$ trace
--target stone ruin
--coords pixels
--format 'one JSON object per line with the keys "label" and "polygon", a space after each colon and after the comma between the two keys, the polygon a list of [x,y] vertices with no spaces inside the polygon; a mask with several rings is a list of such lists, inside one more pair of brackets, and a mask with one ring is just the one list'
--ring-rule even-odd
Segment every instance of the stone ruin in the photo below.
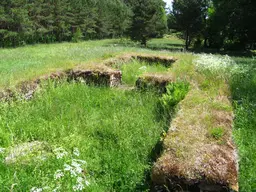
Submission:
{"label": "stone ruin", "polygon": [[169,83],[174,82],[174,80],[171,76],[167,74],[157,73],[146,73],[139,77],[137,81],[136,82],[136,88],[139,90],[152,90],[152,89],[156,91],[161,94],[166,92],[166,87]]}

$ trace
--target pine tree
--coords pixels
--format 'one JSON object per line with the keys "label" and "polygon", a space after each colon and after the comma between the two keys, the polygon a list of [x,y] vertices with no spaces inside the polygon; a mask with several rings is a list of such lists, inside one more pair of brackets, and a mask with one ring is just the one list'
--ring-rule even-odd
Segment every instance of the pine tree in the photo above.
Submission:
{"label": "pine tree", "polygon": [[202,10],[204,0],[174,0],[173,3],[173,14],[175,18],[176,22],[177,28],[184,33],[184,37],[186,42],[185,44],[187,50],[189,46],[193,37],[200,32],[203,26],[203,22],[204,14]]}
{"label": "pine tree", "polygon": [[161,0],[139,0],[137,1],[130,1],[130,3],[133,7],[133,13],[132,22],[130,30],[130,35],[131,39],[135,41],[140,41],[141,45],[146,46],[147,42],[149,39],[154,37],[161,36],[165,31],[167,27],[167,21],[164,9],[165,3]]}

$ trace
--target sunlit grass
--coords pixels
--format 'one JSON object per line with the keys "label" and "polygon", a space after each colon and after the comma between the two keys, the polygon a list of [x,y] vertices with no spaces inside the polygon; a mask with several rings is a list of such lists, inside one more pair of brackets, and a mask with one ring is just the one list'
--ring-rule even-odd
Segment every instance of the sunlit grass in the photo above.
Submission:
{"label": "sunlit grass", "polygon": [[231,83],[232,96],[234,101],[235,116],[234,127],[234,132],[233,132],[236,143],[238,147],[240,162],[239,160],[240,172],[239,177],[240,191],[245,192],[254,192],[256,189],[256,152],[255,154],[256,148],[256,91],[256,67],[254,59],[250,58],[235,58],[236,63],[241,67],[245,69],[245,72],[233,76]]}
{"label": "sunlit grass", "polygon": [[[154,118],[154,109],[157,98],[153,95],[143,95],[138,93],[100,88],[90,88],[79,85],[64,85],[56,89],[51,89],[30,102],[7,104],[1,104],[0,115],[0,147],[6,147],[23,142],[35,140],[47,141],[52,145],[61,145],[70,151],[75,146],[81,148],[81,157],[87,161],[90,174],[95,181],[91,186],[90,191],[108,191],[114,189],[118,191],[133,190],[138,186],[143,185],[144,171],[148,169],[149,165],[146,157],[157,141],[162,130],[163,122],[157,122]],[[180,50],[184,44],[180,39],[173,39],[153,39],[148,44],[149,49],[141,48],[133,43],[129,42],[118,44],[119,40],[85,41],[87,42],[27,46],[14,49],[0,49],[0,87],[10,87],[23,80],[31,79],[37,76],[61,69],[65,69],[89,62],[99,63],[103,60],[114,56],[134,52],[152,53],[162,55],[176,56],[179,60],[169,69],[169,73],[177,80],[185,80],[191,83],[192,90],[196,86],[190,101],[185,104],[188,109],[202,105],[206,105],[215,110],[233,111],[228,103],[223,103],[208,98],[215,98],[219,95],[229,95],[235,102],[234,137],[239,150],[240,160],[240,187],[242,192],[256,191],[255,182],[256,158],[255,154],[256,145],[255,141],[256,133],[255,91],[256,83],[255,61],[250,58],[233,58],[241,68],[250,68],[244,73],[240,73],[232,78],[229,82],[231,93],[225,79],[209,74],[199,74],[193,64],[193,60],[196,56],[189,53],[171,52],[167,50]],[[40,187],[45,180],[41,177],[47,177],[63,164],[58,163],[55,159],[51,159],[39,166],[32,165],[26,166],[15,165],[7,166],[3,163],[0,164],[0,181],[3,191],[10,191],[13,184],[18,191],[25,191],[36,185]],[[164,72],[166,68],[159,65],[148,66],[144,63],[133,62],[128,65],[122,65],[124,83],[133,85],[139,75],[145,72]],[[207,125],[212,125],[212,118],[204,118],[203,122]],[[189,113],[183,120],[194,122],[195,121]],[[115,149],[116,145],[113,141],[117,138],[118,142],[122,140],[122,144]],[[208,95],[203,95],[202,91],[206,91]],[[151,130],[140,129],[146,127]],[[135,148],[134,152],[128,149]]]}
{"label": "sunlit grass", "polygon": [[[0,87],[9,87],[14,85],[23,80],[28,80],[43,74],[62,69],[66,69],[71,68],[77,65],[86,63],[90,62],[99,63],[103,60],[112,57],[130,52],[153,52],[149,49],[145,49],[138,46],[134,47],[129,45],[123,44],[116,44],[116,42],[120,42],[120,40],[106,40],[88,41],[77,43],[68,43],[46,44],[42,44],[23,47],[12,49],[0,49],[0,73],[1,77],[0,82]],[[179,41],[178,39],[174,39],[170,40],[166,39],[163,41],[167,44],[175,43],[175,41]],[[155,47],[158,44],[154,44],[155,40],[151,40]],[[128,41],[130,43],[132,42]]]}
{"label": "sunlit grass", "polygon": [[164,73],[169,69],[163,65],[159,63],[152,63],[142,62],[134,60],[134,61],[127,63],[121,66],[121,70],[123,73],[122,79],[123,83],[130,85],[135,85],[136,80],[143,74],[146,73],[155,73],[160,72]]}
{"label": "sunlit grass", "polygon": [[[45,92],[38,95],[32,101],[14,103],[10,105],[2,104],[0,113],[1,123],[0,143],[2,147],[7,148],[15,144],[36,140],[46,142],[53,146],[60,146],[70,152],[75,146],[80,149],[82,159],[86,160],[87,164],[87,175],[92,182],[87,191],[134,191],[138,188],[139,192],[148,187],[144,184],[145,177],[144,173],[150,168],[150,157],[151,151],[159,140],[165,122],[156,118],[156,105],[159,97],[151,93],[145,93],[129,92],[120,90],[104,88],[88,87],[81,84],[65,84],[55,88],[48,88]],[[62,168],[63,164],[54,158],[50,158],[41,164],[16,165],[7,165],[1,161],[0,182],[2,191],[8,191],[13,184],[17,182],[16,190],[27,191],[34,186],[39,187],[47,185],[50,182],[42,178],[51,178],[55,171]]]}

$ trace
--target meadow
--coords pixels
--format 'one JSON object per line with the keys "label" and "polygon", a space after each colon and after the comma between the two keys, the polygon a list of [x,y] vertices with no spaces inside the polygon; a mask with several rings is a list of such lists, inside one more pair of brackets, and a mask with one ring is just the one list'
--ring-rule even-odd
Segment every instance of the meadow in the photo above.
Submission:
{"label": "meadow", "polygon": [[[46,83],[31,101],[14,101],[0,104],[0,146],[1,150],[0,177],[1,191],[35,191],[40,188],[45,191],[62,190],[71,191],[75,189],[79,190],[82,184],[86,191],[150,191],[150,172],[158,145],[165,133],[169,116],[159,117],[160,112],[159,103],[161,96],[151,91],[141,92],[117,88],[94,87],[73,83],[62,83],[56,87],[53,83]],[[239,178],[240,192],[252,192],[256,190],[255,170],[256,166],[255,148],[256,124],[256,66],[253,58],[237,57],[229,58],[239,67],[240,73],[228,73],[234,66],[224,66],[225,70],[216,70],[207,68],[198,74],[194,60],[201,55],[180,52],[180,47],[184,44],[181,40],[172,37],[168,39],[155,39],[149,42],[149,48],[141,48],[136,44],[124,39],[107,40],[27,46],[13,49],[0,49],[0,88],[14,87],[18,83],[24,80],[31,80],[41,75],[56,71],[94,63],[99,63],[106,59],[116,56],[127,54],[132,52],[171,56],[179,58],[174,67],[167,68],[159,64],[150,65],[144,62],[134,61],[120,67],[123,73],[123,83],[132,88],[140,74],[148,72],[162,72],[172,74],[178,81],[199,82],[200,89],[208,92],[210,96],[215,96],[220,87],[229,95],[233,105],[234,119],[233,136],[239,152]],[[34,141],[41,141],[40,150],[31,156],[19,159],[14,163],[6,163],[6,156],[13,146]],[[202,103],[230,111],[224,106],[216,106],[200,97],[190,101],[193,103]],[[226,88],[223,82],[227,82],[230,86]],[[214,132],[212,134],[217,136],[223,134]],[[82,177],[86,182],[80,183]],[[175,104],[169,110],[173,111]]]}
{"label": "meadow", "polygon": [[[13,103],[10,105],[1,106],[1,146],[7,149],[10,145],[32,141],[44,141],[48,147],[46,151],[50,152],[60,148],[63,149],[64,157],[59,160],[55,155],[51,155],[44,160],[40,159],[33,160],[33,157],[24,157],[16,162],[8,165],[2,161],[1,164],[1,187],[3,191],[9,191],[12,184],[17,184],[14,190],[21,191],[28,191],[34,187],[41,188],[49,187],[52,191],[60,185],[59,191],[70,191],[77,181],[65,172],[68,176],[58,179],[54,178],[54,175],[57,170],[63,170],[65,164],[71,163],[70,158],[66,153],[71,154],[76,147],[80,152],[79,159],[86,161],[86,165],[83,169],[90,185],[86,187],[86,191],[133,191],[147,189],[146,174],[150,168],[151,161],[150,157],[151,151],[158,142],[164,127],[165,119],[157,119],[157,104],[158,96],[152,93],[143,93],[132,91],[126,91],[101,87],[89,87],[82,84],[73,84],[63,84],[56,88],[49,85],[46,91],[37,96],[33,101],[21,103]],[[66,181],[69,185],[64,185]]]}
{"label": "meadow", "polygon": [[256,147],[256,140],[255,142],[256,132],[255,130],[256,126],[256,66],[254,58],[240,58],[238,57],[234,59],[238,65],[245,69],[243,73],[233,76],[231,83],[232,96],[235,116],[234,126],[234,130],[233,132],[235,140],[239,150],[240,162],[239,160],[240,170],[240,181],[241,191],[256,191],[256,171],[255,173],[256,165],[256,155],[255,151]]}

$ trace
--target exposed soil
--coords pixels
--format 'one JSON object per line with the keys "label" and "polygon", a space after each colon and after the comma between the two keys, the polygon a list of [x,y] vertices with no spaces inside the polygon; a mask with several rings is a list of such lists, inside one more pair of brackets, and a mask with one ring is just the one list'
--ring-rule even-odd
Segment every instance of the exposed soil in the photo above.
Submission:
{"label": "exposed soil", "polygon": [[[209,191],[218,192],[234,190],[232,191],[238,191],[238,163],[237,154],[232,139],[232,128],[233,116],[232,112],[219,110],[219,111],[214,110],[205,104],[198,104],[194,102],[189,102],[196,99],[199,94],[204,94],[199,90],[191,90],[183,101],[179,105],[179,110],[172,122],[169,130],[164,140],[163,152],[161,156],[153,166],[152,175],[152,179],[155,185],[165,185],[172,189],[180,185],[180,189],[176,189],[173,191],[181,191],[195,186],[202,191]],[[209,137],[208,127],[209,125],[204,124],[206,117],[209,121],[211,126],[218,126],[223,127],[225,133],[220,141],[213,138]],[[205,95],[203,99],[211,99]]]}

